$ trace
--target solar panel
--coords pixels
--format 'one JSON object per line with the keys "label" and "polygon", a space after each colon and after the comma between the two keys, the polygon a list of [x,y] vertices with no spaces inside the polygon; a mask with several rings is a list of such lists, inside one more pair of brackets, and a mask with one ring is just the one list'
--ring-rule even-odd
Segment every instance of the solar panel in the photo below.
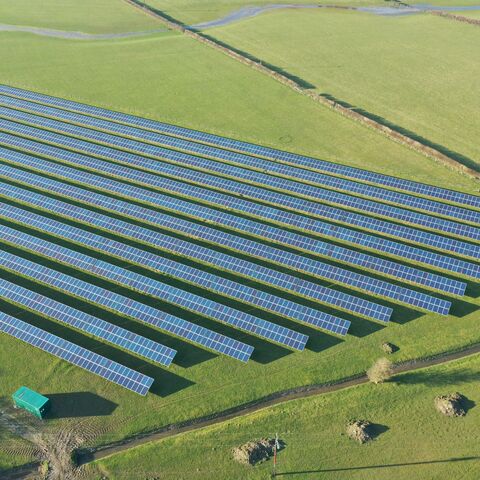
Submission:
{"label": "solar panel", "polygon": [[[332,204],[416,225],[439,231],[453,234],[476,240],[480,240],[480,228],[381,203],[352,196],[337,192],[315,187],[317,199]],[[213,187],[248,197],[313,215],[319,215],[318,210],[326,207],[318,203],[227,179],[176,167],[170,165],[169,170],[175,169],[175,176],[181,178],[190,176],[187,180]],[[0,106],[0,115],[6,116],[11,119],[27,122],[79,136],[91,140],[104,142],[122,148],[127,148],[132,151],[157,155],[156,151],[161,149],[157,147],[125,138],[119,137],[54,120],[6,108]],[[178,193],[209,202],[235,206],[237,198],[226,194],[214,192],[205,188],[172,180],[163,179],[163,188]],[[6,125],[2,124],[2,128],[6,129]]]}
{"label": "solar panel", "polygon": [[[454,239],[373,218],[361,215],[325,205],[317,204],[316,216],[322,216],[328,220],[332,220],[408,240],[431,247],[449,251],[474,258],[478,258],[480,247]],[[292,212],[288,212],[264,205],[260,209],[257,203],[241,198],[235,198],[221,193],[200,189],[191,185],[164,178],[161,181],[161,187],[167,194],[178,193],[189,196],[193,190],[198,190],[197,195],[204,195],[209,203],[216,207],[225,207],[278,223],[311,231],[315,233],[324,233],[324,223],[319,220],[306,217]],[[145,201],[156,204],[162,207],[184,211],[192,208],[192,203],[170,197],[157,192],[146,192],[129,185],[123,185],[121,193],[131,191]],[[238,217],[232,216],[225,217],[226,213],[214,210],[204,205],[195,204],[194,215],[207,220],[218,222],[227,218],[234,221],[232,226],[238,228]]]}
{"label": "solar panel", "polygon": [[[382,273],[459,295],[463,287],[460,285],[450,284],[441,277],[375,257],[324,242],[250,220],[242,219],[242,227],[244,231],[284,244],[378,271]],[[450,271],[477,278],[480,276],[480,266],[467,262],[373,236],[323,222],[324,227],[323,234],[423,263],[429,264]],[[303,257],[274,249],[262,244],[181,219],[171,215],[156,213],[156,218],[161,221],[163,227],[168,228],[201,238],[211,242],[218,243],[252,255],[263,256],[271,260],[309,270]],[[32,141],[0,133],[0,140],[8,136],[10,144],[36,153],[93,168],[102,167],[105,172],[116,174],[118,166],[82,155]],[[170,199],[179,203],[188,214],[192,208],[191,203]],[[237,217],[222,212],[221,217],[232,220],[228,225],[233,225]],[[143,174],[132,170],[135,174]]]}
{"label": "solar panel", "polygon": [[[470,210],[377,187],[303,169],[213,147],[116,123],[26,101],[0,95],[0,99],[3,104],[63,120],[144,141],[164,145],[168,147],[191,152],[223,161],[215,161],[162,148],[151,149],[135,142],[121,142],[121,146],[136,151],[141,151],[160,158],[238,178],[307,196],[324,200],[328,193],[314,186],[284,178],[279,178],[270,174],[276,174],[310,182],[350,193],[354,193],[392,203],[403,205],[427,212],[476,223],[480,223],[480,212]],[[106,143],[119,142],[116,138],[101,133],[96,139]],[[90,132],[76,129],[75,133],[89,136]],[[237,166],[258,169],[262,172],[249,170]],[[54,128],[62,127],[62,124],[53,124]]]}
{"label": "solar panel", "polygon": [[7,94],[82,113],[136,126],[164,134],[171,135],[209,144],[232,150],[264,157],[276,161],[289,163],[296,167],[318,170],[341,176],[379,184],[402,190],[471,206],[480,207],[480,197],[477,196],[389,176],[378,173],[334,163],[309,157],[210,134],[127,114],[104,109],[38,93],[7,86],[0,86],[0,92]]}
{"label": "solar panel", "polygon": [[[462,295],[465,290],[465,284],[460,282],[432,274],[407,266],[321,241],[315,239],[314,246],[314,252],[335,259],[415,283],[450,293]],[[168,227],[203,239],[231,247],[246,253],[259,256],[316,274],[319,273],[312,266],[312,262],[304,257],[273,248],[266,245],[229,234],[175,217],[163,214],[158,214],[158,219],[164,228]],[[155,176],[75,153],[22,138],[0,133],[0,142],[7,141],[10,146],[15,146],[36,154],[40,154],[56,160],[66,161],[75,166],[82,166],[117,176],[121,175],[137,181],[161,186],[161,179]],[[103,188],[106,180],[101,180],[97,177],[83,176],[83,183],[87,182],[90,177],[92,181],[90,185],[100,182],[99,186]],[[56,174],[60,167],[55,167]],[[296,246],[296,241],[290,243]],[[78,180],[80,174],[76,172]]]}
{"label": "solar panel", "polygon": [[[412,306],[439,313],[443,313],[450,308],[450,302],[441,301],[429,295],[421,293],[399,286],[321,262],[316,262],[318,275],[323,277],[399,301]],[[329,289],[299,279],[258,265],[254,266],[255,271],[250,271],[247,264],[245,270],[248,275],[290,290],[294,284],[302,294],[306,294],[306,288],[310,287],[309,295],[317,299],[326,301],[326,295],[331,294]],[[201,260],[208,260],[215,265],[225,266],[229,267],[232,262],[230,256],[217,253],[213,253],[203,247],[193,247],[189,244],[185,247],[189,255],[194,249],[201,252]],[[56,185],[52,180],[47,180],[50,190],[66,195],[73,187],[66,185]],[[277,306],[273,304],[274,297],[269,297],[268,303],[271,310],[285,315],[288,311],[282,299]],[[73,199],[79,200],[85,197],[87,201],[93,201],[92,192],[80,190],[74,194],[70,193]],[[246,287],[233,284],[231,289],[238,298],[238,291],[242,292]],[[298,305],[293,303],[288,316],[298,318],[293,312],[298,311]],[[112,208],[112,199],[104,198],[109,204],[108,208]],[[302,307],[301,312],[303,318],[308,317]],[[194,275],[190,272],[185,275],[189,279]],[[212,281],[212,285],[218,285],[227,281],[222,280],[219,284]],[[174,274],[178,277],[178,269],[173,268]],[[29,178],[30,185],[37,182]],[[312,311],[312,318],[316,317],[316,311]],[[167,236],[166,241],[172,242],[171,238]],[[374,304],[374,309],[382,308]],[[374,310],[368,314],[376,315]],[[366,314],[362,305],[362,314]],[[384,312],[380,312],[383,320]],[[237,266],[242,262],[237,260]],[[334,303],[329,298],[328,303]],[[90,223],[92,217],[88,216]],[[221,260],[225,257],[225,263]],[[179,241],[173,242],[178,245]],[[314,261],[308,262],[313,265]],[[205,255],[211,257],[206,259]],[[253,298],[257,298],[254,293]],[[206,274],[202,272],[202,276]]]}
{"label": "solar panel", "polygon": [[177,352],[170,348],[110,323],[83,312],[0,278],[0,298],[8,299],[16,304],[21,305],[29,309],[68,325],[134,353],[165,366],[169,366]]}
{"label": "solar panel", "polygon": [[88,350],[13,317],[0,312],[0,331],[51,354],[125,388],[141,395],[146,395],[154,380],[149,377]]}
{"label": "solar panel", "polygon": [[[309,296],[321,302],[337,306],[341,308],[384,321],[388,320],[392,312],[390,308],[346,294],[270,269],[264,269],[259,264],[254,270],[247,272],[250,276],[279,287],[296,291],[304,295]],[[20,182],[28,180],[29,185],[45,186],[51,191],[55,190],[65,197],[76,188],[74,198],[79,199],[78,195],[82,195],[82,189],[51,180],[40,176],[16,170],[5,165],[2,169],[10,179],[17,178]],[[171,237],[149,231],[144,231],[135,225],[125,223],[116,228],[119,232],[141,240],[146,236],[153,245],[165,248],[165,242],[169,242],[168,246],[170,249],[179,245],[180,241],[172,241]],[[244,294],[248,296],[247,302],[255,303],[258,295],[255,290],[247,290],[245,286],[240,290],[235,290],[237,299]],[[281,299],[281,304],[277,306],[270,301],[275,297],[269,297],[268,308],[284,315],[286,314],[285,299]],[[120,225],[117,220],[106,217],[110,219],[105,226],[110,231],[116,226]],[[29,192],[27,202],[34,203],[36,198]],[[39,208],[44,208],[45,200],[37,198]],[[91,223],[93,219],[92,211],[85,217],[87,222]],[[217,266],[220,262],[220,255],[215,254],[214,261]],[[71,206],[67,209],[69,215],[78,211]],[[116,200],[105,196],[109,206]],[[194,248],[193,244],[187,242],[188,248],[187,254]],[[298,311],[298,306],[290,305],[292,312]],[[94,192],[88,192],[88,201],[93,198]],[[2,185],[2,191],[8,190],[8,185]],[[130,204],[123,202],[123,206],[130,208]],[[313,317],[319,316],[318,311],[314,311]],[[151,211],[150,215],[154,217],[156,213]],[[305,311],[302,307],[303,317],[305,319]],[[125,214],[124,208],[118,213]],[[177,270],[177,274],[181,274],[183,270]],[[97,202],[95,197],[95,206],[100,206]],[[287,315],[296,319],[296,315]],[[165,261],[161,264],[165,269]]]}
{"label": "solar panel", "polygon": [[213,318],[289,347],[299,350],[303,350],[308,339],[307,336],[226,306],[179,289],[141,275],[74,251],[10,228],[3,225],[0,238],[5,241],[85,271],[143,293],[154,296],[170,303],[184,307],[196,312]]}
{"label": "solar panel", "polygon": [[20,273],[42,283],[69,293],[85,300],[105,307],[119,314],[128,316],[210,349],[245,362],[249,359],[253,351],[253,347],[224,336],[220,334],[120,295],[59,272],[6,252],[0,250],[0,265],[4,268],[15,273]]}
{"label": "solar panel", "polygon": [[[443,313],[450,308],[450,302],[440,302],[434,297],[399,286],[334,266],[316,261],[317,275],[327,279],[335,281],[379,295],[430,311],[434,311],[438,313]],[[261,266],[255,266],[255,272],[246,269],[248,274],[254,275],[263,281],[267,281],[283,288],[291,289],[291,285],[298,285],[301,280]],[[84,199],[89,202],[94,202],[92,192],[86,191],[62,184],[58,185],[48,179],[49,189],[66,196],[75,189],[75,194],[70,194],[75,200]],[[329,291],[324,288],[304,281],[303,285],[310,285],[310,289],[317,292],[316,298],[324,300],[323,296]],[[44,167],[39,159],[32,159],[34,168],[42,166],[41,171],[49,171],[48,165]],[[220,259],[220,254],[214,253],[214,265],[223,265]],[[103,203],[107,202],[107,208],[112,209],[113,199],[104,198]],[[84,181],[85,173],[77,172],[80,181]],[[29,176],[29,184],[37,184],[37,179],[33,179]],[[188,247],[187,255],[194,248],[198,250],[203,247]],[[207,249],[203,248],[207,256],[211,255]],[[20,173],[21,177],[25,177],[24,171]],[[227,262],[232,263],[227,255]],[[308,262],[313,265],[314,261]],[[305,292],[300,289],[301,294]],[[98,201],[93,204],[98,205]],[[157,217],[157,222],[161,223]],[[124,208],[122,213],[126,212]]]}

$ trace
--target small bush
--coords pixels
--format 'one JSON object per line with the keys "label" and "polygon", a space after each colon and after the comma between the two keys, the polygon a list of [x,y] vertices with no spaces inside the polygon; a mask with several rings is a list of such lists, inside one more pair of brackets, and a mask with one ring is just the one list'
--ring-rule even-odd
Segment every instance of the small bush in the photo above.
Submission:
{"label": "small bush", "polygon": [[381,346],[382,350],[387,354],[391,354],[397,351],[398,349],[398,347],[397,347],[391,343],[387,342],[383,342]]}
{"label": "small bush", "polygon": [[372,383],[376,384],[383,383],[391,377],[393,373],[393,366],[391,362],[386,358],[380,358],[366,372],[367,376]]}

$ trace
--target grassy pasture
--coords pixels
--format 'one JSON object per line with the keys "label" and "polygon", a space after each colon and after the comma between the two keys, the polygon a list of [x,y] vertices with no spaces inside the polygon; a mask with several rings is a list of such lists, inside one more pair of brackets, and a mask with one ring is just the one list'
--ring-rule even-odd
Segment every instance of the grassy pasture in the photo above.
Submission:
{"label": "grassy pasture", "polygon": [[152,17],[144,14],[139,10],[132,7],[122,0],[41,0],[0,0],[0,23],[72,31],[80,31],[88,33],[111,33],[148,30],[158,28],[162,25]]}
{"label": "grassy pasture", "polygon": [[[324,159],[460,190],[475,192],[477,187],[473,181],[445,169],[430,160],[388,140],[381,135],[340,116],[262,75],[192,40],[173,33],[166,33],[147,38],[116,41],[77,42],[10,32],[3,34],[0,44],[0,59],[9,59],[11,50],[16,52],[15,62],[5,61],[0,74],[0,82],[21,87],[219,134],[315,156]],[[44,64],[48,58],[48,69]]]}
{"label": "grassy pasture", "polygon": [[[187,25],[192,25],[207,21],[219,19],[224,17],[231,13],[246,7],[268,5],[282,2],[273,2],[269,0],[146,0],[148,4]],[[382,3],[382,0],[339,0],[333,3],[336,5],[368,6]],[[326,0],[318,2],[300,0],[285,1],[284,4],[316,5],[321,4],[329,4],[330,2]]]}
{"label": "grassy pasture", "polygon": [[328,94],[386,120],[452,152],[453,156],[469,164],[480,165],[477,136],[480,126],[478,112],[480,108],[477,80],[480,75],[480,63],[473,61],[472,54],[480,51],[480,41],[476,27],[430,15],[418,15],[403,17],[383,17],[365,13],[328,10],[298,11],[279,11],[227,26],[209,30],[209,35],[272,64],[308,82],[320,93]]}
{"label": "grassy pasture", "polygon": [[[162,479],[242,478],[251,480],[268,478],[272,468],[272,461],[253,467],[239,465],[231,460],[231,449],[247,441],[277,434],[286,444],[286,449],[279,453],[278,477],[300,479],[404,479],[419,478],[426,480],[448,478],[477,479],[479,474],[477,445],[480,416],[478,409],[480,398],[478,391],[480,358],[476,356],[461,361],[397,376],[393,382],[378,386],[367,385],[308,399],[296,400],[209,428],[153,443],[101,460],[90,471],[114,480],[141,479],[161,474]],[[435,395],[459,391],[468,398],[471,408],[464,418],[454,419],[443,417],[434,410],[433,401]],[[369,444],[360,446],[347,438],[344,432],[346,422],[351,418],[366,419],[375,424],[379,436]]]}

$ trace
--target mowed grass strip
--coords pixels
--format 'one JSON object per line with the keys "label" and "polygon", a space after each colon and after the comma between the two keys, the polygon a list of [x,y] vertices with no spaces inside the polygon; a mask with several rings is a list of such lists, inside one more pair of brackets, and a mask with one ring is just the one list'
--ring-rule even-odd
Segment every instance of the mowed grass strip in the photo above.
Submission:
{"label": "mowed grass strip", "polygon": [[12,2],[8,0],[0,0],[0,13],[1,23],[69,31],[79,31],[87,33],[121,33],[125,32],[151,30],[164,26],[152,17],[143,13],[138,9],[132,8],[125,2],[121,0],[83,0],[79,2],[75,0],[44,0],[40,2],[33,0],[16,0]]}
{"label": "mowed grass strip", "polygon": [[[480,164],[476,134],[480,127],[477,113],[480,105],[475,84],[480,74],[480,65],[473,61],[470,53],[480,46],[477,28],[431,15],[392,16],[378,16],[367,13],[332,10],[275,12],[227,26],[210,30],[208,34],[238,49],[279,67],[313,85],[318,93],[332,96],[378,117],[381,122],[391,123],[415,136],[424,137],[424,143],[435,145],[454,158],[477,169]],[[408,169],[407,165],[396,164],[397,176],[404,176]]]}
{"label": "mowed grass strip", "polygon": [[[90,466],[88,471],[114,480],[137,479],[159,475],[166,479],[240,478],[249,480],[270,478],[273,460],[252,467],[239,464],[232,459],[232,449],[250,441],[277,435],[287,445],[278,454],[277,476],[281,478],[352,479],[376,478],[380,480],[421,478],[425,480],[454,477],[474,480],[478,475],[477,425],[480,420],[478,387],[480,360],[479,355],[443,365],[399,375],[390,383],[379,386],[369,384],[312,398],[296,400],[195,432],[187,433],[132,449],[101,460]],[[434,409],[434,397],[456,391],[461,392],[467,399],[467,415],[463,418],[446,418]],[[377,438],[369,444],[361,445],[348,438],[345,432],[346,423],[352,419],[365,419],[372,422]]]}

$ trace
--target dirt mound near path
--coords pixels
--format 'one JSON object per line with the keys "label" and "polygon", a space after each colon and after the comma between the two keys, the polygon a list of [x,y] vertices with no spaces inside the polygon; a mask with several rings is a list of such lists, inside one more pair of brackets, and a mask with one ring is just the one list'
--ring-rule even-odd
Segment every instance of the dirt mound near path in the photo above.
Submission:
{"label": "dirt mound near path", "polygon": [[[274,455],[275,439],[264,438],[257,441],[251,441],[233,449],[233,457],[237,462],[248,465],[252,465],[252,466],[267,460]],[[284,449],[285,443],[279,440],[279,450]]]}
{"label": "dirt mound near path", "polygon": [[464,408],[463,409],[464,397],[460,393],[456,392],[450,394],[441,396],[437,396],[434,401],[435,407],[439,412],[446,416],[451,417],[458,417],[465,416],[466,412]]}
{"label": "dirt mound near path", "polygon": [[372,425],[369,421],[363,420],[353,420],[347,423],[346,432],[348,437],[362,444],[372,440],[372,436],[371,431]]}

